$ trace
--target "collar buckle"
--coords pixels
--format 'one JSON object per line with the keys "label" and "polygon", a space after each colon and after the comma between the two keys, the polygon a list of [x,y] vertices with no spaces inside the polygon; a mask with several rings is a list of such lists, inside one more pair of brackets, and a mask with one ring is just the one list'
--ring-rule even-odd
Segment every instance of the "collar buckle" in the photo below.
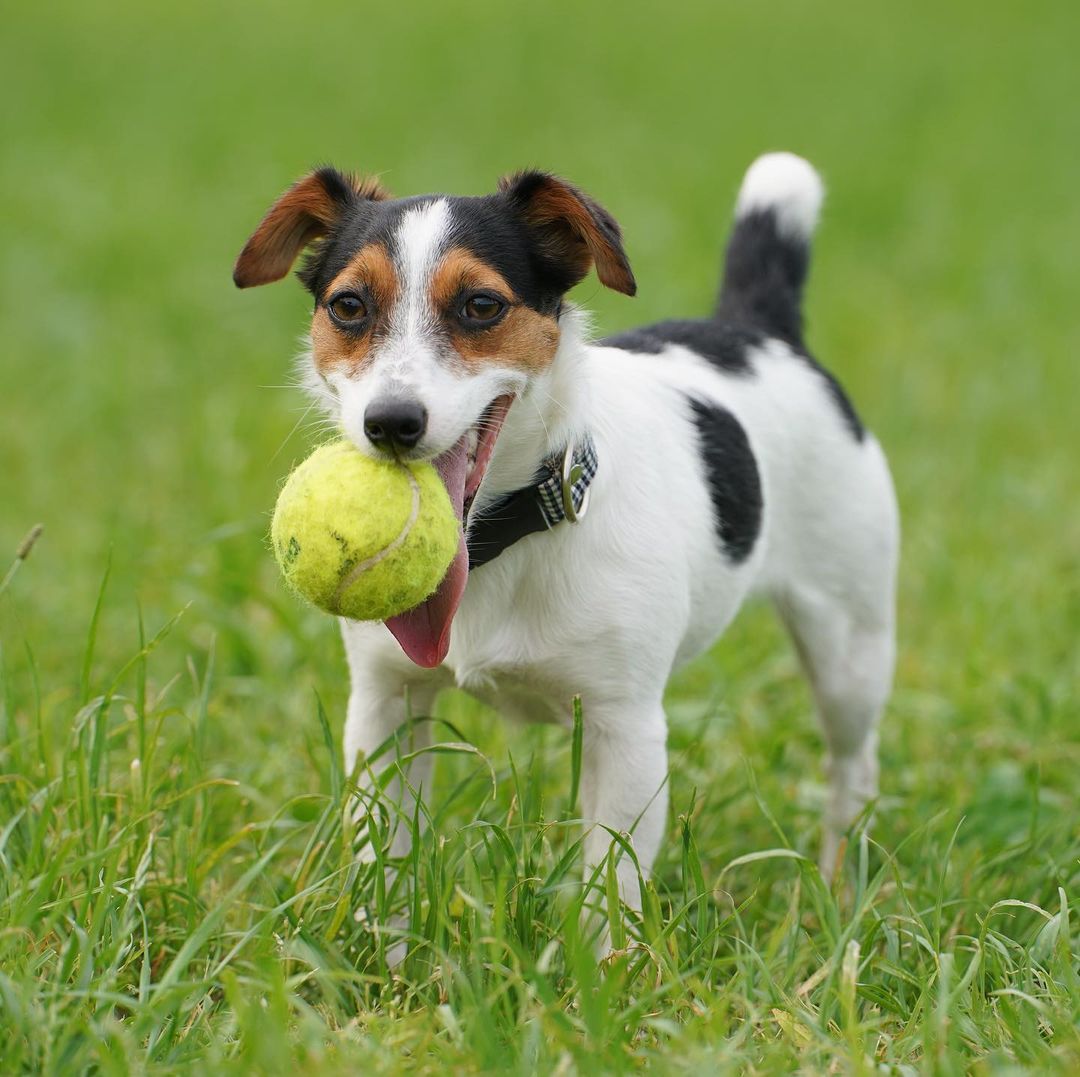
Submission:
{"label": "collar buckle", "polygon": [[586,487],[582,495],[579,508],[574,506],[574,487],[583,477],[585,470],[583,463],[575,461],[577,447],[575,440],[571,439],[567,444],[563,457],[561,471],[561,497],[563,510],[566,521],[574,525],[586,516],[590,500],[591,485]]}

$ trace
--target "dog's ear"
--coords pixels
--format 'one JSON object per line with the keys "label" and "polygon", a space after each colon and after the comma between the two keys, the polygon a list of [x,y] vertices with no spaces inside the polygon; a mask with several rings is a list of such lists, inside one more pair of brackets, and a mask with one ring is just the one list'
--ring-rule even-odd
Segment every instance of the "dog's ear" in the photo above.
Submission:
{"label": "dog's ear", "polygon": [[282,279],[305,247],[331,230],[348,207],[358,201],[380,201],[390,197],[375,179],[363,180],[329,167],[323,167],[312,172],[295,183],[275,201],[243,248],[235,264],[233,278],[237,287],[244,288],[270,283]]}
{"label": "dog's ear", "polygon": [[504,177],[499,183],[499,190],[526,222],[535,239],[542,258],[566,280],[566,289],[581,281],[593,265],[601,282],[608,287],[627,295],[635,295],[636,284],[622,241],[621,231],[616,221],[604,208],[566,181],[547,173],[536,171],[525,171]]}

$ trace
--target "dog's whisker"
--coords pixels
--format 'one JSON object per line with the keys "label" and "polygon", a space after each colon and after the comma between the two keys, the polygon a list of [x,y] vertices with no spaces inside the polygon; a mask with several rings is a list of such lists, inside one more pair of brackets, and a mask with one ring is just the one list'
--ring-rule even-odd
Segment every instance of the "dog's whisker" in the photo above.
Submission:
{"label": "dog's whisker", "polygon": [[270,458],[269,463],[274,462],[283,450],[288,442],[303,425],[309,413],[316,407],[316,403],[312,402],[305,410]]}
{"label": "dog's whisker", "polygon": [[545,418],[538,404],[530,398],[530,401],[544,429],[545,437],[550,442],[550,432]]}

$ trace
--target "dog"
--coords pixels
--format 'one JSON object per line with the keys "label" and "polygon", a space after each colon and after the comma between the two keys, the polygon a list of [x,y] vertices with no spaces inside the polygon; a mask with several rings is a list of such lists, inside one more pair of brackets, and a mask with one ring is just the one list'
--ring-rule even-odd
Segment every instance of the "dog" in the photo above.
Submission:
{"label": "dog", "polygon": [[[667,321],[596,340],[566,293],[593,269],[603,285],[630,297],[637,290],[618,224],[597,202],[560,177],[534,170],[510,175],[489,195],[392,198],[379,183],[323,167],[300,179],[273,204],[239,255],[233,278],[240,288],[277,281],[308,251],[298,275],[315,302],[303,380],[315,399],[361,453],[434,463],[462,522],[458,553],[437,591],[418,608],[384,623],[340,622],[352,681],[343,746],[349,772],[398,731],[411,711],[428,714],[438,690],[453,683],[523,719],[567,722],[575,695],[583,706],[581,795],[586,873],[606,862],[611,830],[629,835],[641,870],[648,873],[665,834],[667,803],[665,687],[673,670],[713,644],[751,594],[769,597],[786,625],[810,682],[826,743],[829,790],[820,860],[826,873],[838,867],[844,831],[878,793],[877,729],[894,671],[898,512],[887,459],[836,380],[809,354],[803,339],[801,299],[824,188],[816,171],[797,155],[773,152],[753,162],[740,188],[716,308],[709,317]],[[429,757],[422,752],[392,791],[410,818]],[[616,868],[622,900],[639,906],[638,868],[624,855]],[[408,851],[408,826],[393,836],[391,854]]]}

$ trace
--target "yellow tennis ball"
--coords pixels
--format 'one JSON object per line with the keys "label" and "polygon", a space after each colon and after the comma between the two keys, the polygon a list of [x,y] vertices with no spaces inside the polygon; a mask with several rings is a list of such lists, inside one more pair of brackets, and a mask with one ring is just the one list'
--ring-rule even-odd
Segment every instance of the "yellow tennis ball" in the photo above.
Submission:
{"label": "yellow tennis ball", "polygon": [[319,447],[293,471],[279,494],[271,526],[272,546],[286,580],[297,593],[324,611],[358,620],[381,621],[416,607],[436,590],[458,550],[460,528],[444,484],[431,464],[371,459],[343,440]]}

